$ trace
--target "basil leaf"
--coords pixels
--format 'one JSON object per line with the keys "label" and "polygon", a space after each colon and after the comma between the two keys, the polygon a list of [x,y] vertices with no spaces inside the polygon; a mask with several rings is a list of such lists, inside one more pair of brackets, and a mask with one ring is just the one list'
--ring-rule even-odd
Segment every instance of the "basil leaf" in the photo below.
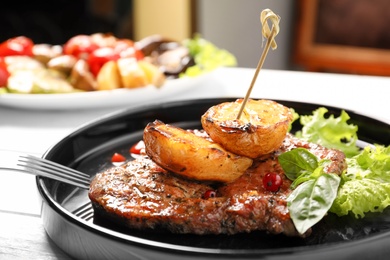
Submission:
{"label": "basil leaf", "polygon": [[340,177],[335,174],[321,174],[318,178],[309,180],[301,184],[291,193],[287,199],[287,204],[290,214],[290,216],[297,230],[300,234],[304,234],[307,230],[321,220],[326,214],[332,205],[337,195],[338,187],[340,183]]}
{"label": "basil leaf", "polygon": [[298,176],[305,172],[312,173],[318,166],[318,158],[306,149],[302,148],[297,148],[279,155],[278,160],[284,171],[286,176],[291,180],[295,180]]}

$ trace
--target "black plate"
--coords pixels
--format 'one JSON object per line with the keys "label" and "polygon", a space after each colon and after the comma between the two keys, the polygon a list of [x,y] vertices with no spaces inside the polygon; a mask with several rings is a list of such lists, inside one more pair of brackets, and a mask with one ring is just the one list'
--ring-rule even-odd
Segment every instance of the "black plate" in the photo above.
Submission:
{"label": "black plate", "polygon": [[[37,177],[37,185],[44,202],[42,213],[43,222],[47,232],[57,245],[72,256],[81,259],[192,259],[196,258],[207,259],[223,258],[248,259],[262,258],[273,259],[321,259],[341,258],[345,259],[380,258],[390,253],[390,209],[381,214],[370,214],[362,220],[357,220],[350,217],[337,218],[331,213],[319,224],[314,227],[313,235],[306,239],[286,237],[282,235],[269,235],[263,232],[255,232],[248,234],[208,236],[186,235],[176,235],[164,233],[125,230],[101,219],[95,218],[87,196],[87,191],[44,178]],[[49,149],[43,157],[93,175],[97,172],[111,166],[110,159],[113,152],[121,152],[127,154],[130,147],[142,138],[143,130],[147,123],[157,119],[167,123],[174,123],[184,128],[199,128],[201,115],[211,106],[225,101],[232,101],[236,98],[225,98],[182,101],[146,106],[135,109],[123,110],[83,126]],[[390,127],[388,123],[346,110],[351,118],[350,122],[359,126],[358,134],[361,142],[390,145]],[[301,115],[308,114],[322,105],[278,100],[274,100],[293,108]],[[342,109],[326,106],[331,114],[338,116]],[[294,123],[294,128],[299,126]]]}

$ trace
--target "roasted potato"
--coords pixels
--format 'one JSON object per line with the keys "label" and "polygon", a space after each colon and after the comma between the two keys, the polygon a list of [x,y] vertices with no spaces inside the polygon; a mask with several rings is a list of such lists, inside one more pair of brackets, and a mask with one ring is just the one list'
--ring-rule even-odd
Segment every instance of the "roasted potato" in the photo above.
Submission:
{"label": "roasted potato", "polygon": [[218,144],[206,138],[199,136],[194,133],[156,120],[148,124],[145,129],[143,139],[145,143],[145,149],[146,153],[151,159],[162,167],[175,173],[189,178],[204,181],[230,182],[241,176],[252,164],[252,159],[234,154],[227,151]]}
{"label": "roasted potato", "polygon": [[121,83],[124,88],[136,88],[143,87],[149,84],[148,81],[146,74],[142,68],[139,65],[138,61],[134,58],[121,58],[117,60],[117,63],[118,67],[122,83]]}
{"label": "roasted potato", "polygon": [[239,120],[237,118],[243,99],[238,99],[233,102],[225,102],[214,106],[210,108],[202,115],[201,120],[203,128],[214,141],[219,144],[227,150],[239,155],[255,158],[272,152],[279,148],[285,138],[289,125],[293,118],[293,114],[290,109],[276,102],[269,100],[257,100],[249,99]]}
{"label": "roasted potato", "polygon": [[58,71],[62,73],[67,76],[69,76],[71,72],[77,61],[77,60],[74,56],[70,55],[59,55],[61,56],[57,56],[49,60],[46,65],[47,65],[47,68]]}
{"label": "roasted potato", "polygon": [[90,72],[88,63],[84,60],[83,59],[79,59],[75,64],[72,69],[70,76],[70,82],[74,87],[74,88],[85,91],[95,91],[97,88],[97,83],[92,73]]}
{"label": "roasted potato", "polygon": [[142,61],[138,61],[138,64],[145,73],[145,75],[149,84],[150,84],[157,87],[161,87],[164,83],[166,78],[163,72],[156,66],[149,62],[141,60]]}
{"label": "roasted potato", "polygon": [[121,80],[118,67],[116,61],[107,61],[102,67],[99,72],[97,76],[97,90],[108,90],[117,89],[122,87]]}
{"label": "roasted potato", "polygon": [[58,45],[44,44],[34,44],[32,49],[33,55],[34,58],[39,61],[46,65],[49,60],[50,60],[61,55],[62,53],[62,46]]}
{"label": "roasted potato", "polygon": [[163,85],[165,81],[165,75],[160,71],[158,67],[146,61],[138,61],[134,58],[120,58],[117,62],[117,64],[121,80],[121,83],[124,88],[134,88],[143,87],[149,85],[153,85],[159,87]]}

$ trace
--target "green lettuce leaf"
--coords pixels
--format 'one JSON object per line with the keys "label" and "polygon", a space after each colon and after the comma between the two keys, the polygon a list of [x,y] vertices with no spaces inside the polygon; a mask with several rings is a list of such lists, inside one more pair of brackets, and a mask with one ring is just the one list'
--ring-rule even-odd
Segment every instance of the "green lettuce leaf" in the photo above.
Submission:
{"label": "green lettuce leaf", "polygon": [[290,108],[290,112],[291,111],[293,115],[293,119],[290,123],[288,129],[288,131],[289,133],[292,129],[292,125],[295,121],[299,119],[300,115],[294,110],[296,109]]}
{"label": "green lettuce leaf", "polygon": [[390,183],[383,183],[376,180],[368,179],[357,179],[355,180],[347,181],[340,187],[336,198],[334,201],[330,211],[340,216],[347,215],[351,213],[357,218],[363,218],[367,212],[381,212],[390,205]]}
{"label": "green lettuce leaf", "polygon": [[340,216],[351,213],[357,218],[364,217],[366,212],[382,212],[388,206],[390,206],[390,146],[386,146],[377,145],[374,147],[368,146],[363,149],[361,153],[351,158],[347,158],[347,163],[348,167],[347,172],[342,175],[342,182],[336,198],[330,210]]}
{"label": "green lettuce leaf", "polygon": [[311,142],[319,144],[329,148],[337,149],[343,151],[347,157],[351,157],[359,153],[359,148],[356,144],[358,127],[355,125],[346,123],[351,118],[343,109],[339,117],[335,117],[331,115],[326,119],[325,114],[329,111],[325,108],[321,107],[314,111],[312,115],[300,115],[300,122],[303,126],[301,131],[297,132],[296,136]]}
{"label": "green lettuce leaf", "polygon": [[390,146],[387,147],[379,145],[375,145],[374,147],[369,146],[365,147],[361,153],[351,158],[347,158],[348,169],[346,177],[350,179],[355,179],[360,177],[365,178],[373,179],[382,182],[390,182]]}
{"label": "green lettuce leaf", "polygon": [[237,61],[234,55],[228,51],[224,49],[219,48],[209,41],[208,41],[203,38],[197,33],[192,39],[187,39],[183,41],[183,45],[187,47],[190,51],[190,55],[194,58],[195,65],[188,68],[185,72],[180,75],[180,77],[187,76],[192,77],[197,76],[203,73],[211,71],[219,67],[226,66],[230,66],[232,67],[237,65]]}

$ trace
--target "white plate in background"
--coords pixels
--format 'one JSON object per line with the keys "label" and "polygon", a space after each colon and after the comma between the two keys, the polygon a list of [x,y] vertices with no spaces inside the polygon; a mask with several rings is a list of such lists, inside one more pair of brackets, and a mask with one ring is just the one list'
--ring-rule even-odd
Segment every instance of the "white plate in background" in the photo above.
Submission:
{"label": "white plate in background", "polygon": [[151,101],[173,96],[173,95],[187,91],[197,86],[206,80],[211,73],[207,73],[193,78],[188,77],[176,79],[167,80],[165,84],[159,88],[149,85],[149,86],[133,89],[120,89],[100,91],[57,94],[14,94],[12,93],[0,94],[0,105],[11,107],[29,109],[60,110],[85,109],[88,108],[101,108],[125,106],[139,104],[143,104]]}

